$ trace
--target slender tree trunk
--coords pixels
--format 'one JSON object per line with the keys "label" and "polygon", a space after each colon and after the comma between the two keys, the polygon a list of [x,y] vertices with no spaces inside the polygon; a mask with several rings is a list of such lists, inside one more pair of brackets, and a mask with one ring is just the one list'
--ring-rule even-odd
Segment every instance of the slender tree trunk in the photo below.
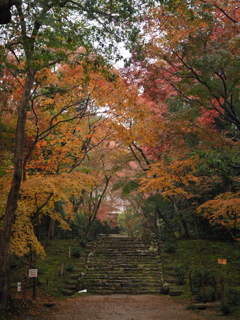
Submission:
{"label": "slender tree trunk", "polygon": [[200,232],[197,220],[197,217],[195,213],[194,215],[194,224],[197,235],[198,241],[198,249],[201,250],[202,248],[202,244]]}
{"label": "slender tree trunk", "polygon": [[163,216],[159,208],[156,208],[156,211],[159,219],[160,217],[165,223],[167,227],[170,234],[171,239],[172,238],[175,238],[174,231],[171,225],[167,219]]}
{"label": "slender tree trunk", "polygon": [[98,212],[102,202],[105,196],[111,177],[112,176],[108,177],[105,174],[105,185],[103,190],[100,196],[99,197],[96,201],[96,203],[93,202],[95,201],[91,201],[92,197],[92,192],[90,195],[89,203],[89,207],[88,211],[92,214],[89,216],[88,222],[86,227],[86,231],[85,236],[90,231],[93,224],[97,217]]}
{"label": "slender tree trunk", "polygon": [[179,210],[175,200],[174,197],[169,197],[171,200],[173,204],[176,214],[177,215],[180,228],[182,237],[183,237],[187,239],[189,238],[189,235],[186,223],[182,215]]}
{"label": "slender tree trunk", "polygon": [[19,194],[22,177],[22,164],[24,144],[24,136],[27,111],[28,106],[31,94],[31,90],[33,86],[35,73],[32,69],[28,69],[26,76],[25,86],[24,84],[23,92],[18,111],[18,118],[16,131],[15,136],[14,163],[14,169],[11,187],[8,197],[7,202],[3,224],[0,243],[0,287],[1,291],[0,300],[0,310],[5,309],[6,303],[10,299],[8,272],[9,266],[10,239],[15,218],[15,214],[17,207],[17,202],[19,198]]}
{"label": "slender tree trunk", "polygon": [[50,220],[48,232],[48,240],[52,239],[51,240],[54,238],[55,230],[55,224],[56,220],[55,220],[50,217],[49,216]]}

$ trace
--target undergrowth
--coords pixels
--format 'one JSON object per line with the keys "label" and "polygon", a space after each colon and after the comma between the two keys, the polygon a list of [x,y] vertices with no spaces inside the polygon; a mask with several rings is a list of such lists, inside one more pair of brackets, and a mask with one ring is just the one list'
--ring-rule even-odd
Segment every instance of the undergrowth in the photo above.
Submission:
{"label": "undergrowth", "polygon": [[[210,302],[216,300],[220,302],[219,309],[223,314],[227,314],[233,312],[240,318],[240,251],[234,243],[225,241],[207,240],[201,240],[201,248],[199,248],[197,240],[191,240],[178,240],[176,251],[171,252],[167,262],[175,267],[175,271],[179,284],[182,283],[181,288],[184,288],[184,294],[181,296],[173,298],[178,301],[184,300],[200,302]],[[226,259],[227,264],[219,264],[219,259]],[[186,279],[185,285],[183,279]]]}

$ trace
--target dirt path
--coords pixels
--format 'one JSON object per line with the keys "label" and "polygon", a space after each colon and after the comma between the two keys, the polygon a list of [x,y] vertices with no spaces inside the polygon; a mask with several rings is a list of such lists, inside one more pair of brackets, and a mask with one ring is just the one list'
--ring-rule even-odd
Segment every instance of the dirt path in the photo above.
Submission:
{"label": "dirt path", "polygon": [[[134,296],[122,295],[109,295],[107,296],[82,296],[78,298],[70,299],[57,305],[53,309],[49,309],[36,317],[26,315],[23,320],[29,320],[33,319],[42,320],[119,320],[208,320],[224,320],[226,318],[215,312],[209,311],[198,311],[186,310],[186,306],[176,303],[174,300],[167,296],[149,295],[138,295]],[[236,320],[238,319],[231,318],[231,320]]]}

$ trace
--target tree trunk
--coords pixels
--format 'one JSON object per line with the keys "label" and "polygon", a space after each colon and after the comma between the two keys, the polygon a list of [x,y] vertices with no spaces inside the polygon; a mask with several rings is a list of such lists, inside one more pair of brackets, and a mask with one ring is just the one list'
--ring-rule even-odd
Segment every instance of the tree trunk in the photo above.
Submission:
{"label": "tree trunk", "polygon": [[194,224],[197,235],[198,241],[198,249],[201,250],[202,250],[202,244],[200,232],[197,221],[197,217],[195,213],[194,215]]}
{"label": "tree trunk", "polygon": [[55,234],[55,224],[56,220],[55,220],[50,217],[49,216],[50,220],[48,232],[48,240],[53,239]]}
{"label": "tree trunk", "polygon": [[17,126],[15,136],[14,163],[14,169],[11,187],[8,197],[7,202],[3,224],[0,243],[0,287],[1,291],[0,300],[0,310],[5,309],[6,303],[10,298],[9,285],[8,273],[9,265],[10,239],[12,234],[12,230],[15,218],[15,214],[17,207],[17,202],[19,198],[19,194],[22,177],[22,164],[24,144],[24,136],[27,111],[28,106],[31,94],[31,90],[33,86],[35,73],[32,69],[28,69],[26,76],[25,86],[24,84],[23,92],[18,111],[18,115]]}
{"label": "tree trunk", "polygon": [[181,232],[181,236],[184,238],[188,239],[190,238],[189,235],[186,223],[182,215],[179,210],[175,200],[173,197],[169,197],[171,200],[173,204],[178,220]]}
{"label": "tree trunk", "polygon": [[157,206],[156,210],[158,218],[161,218],[165,223],[167,227],[169,234],[171,238],[175,238],[174,231],[171,225],[167,219],[165,219],[165,218],[162,214],[159,208]]}

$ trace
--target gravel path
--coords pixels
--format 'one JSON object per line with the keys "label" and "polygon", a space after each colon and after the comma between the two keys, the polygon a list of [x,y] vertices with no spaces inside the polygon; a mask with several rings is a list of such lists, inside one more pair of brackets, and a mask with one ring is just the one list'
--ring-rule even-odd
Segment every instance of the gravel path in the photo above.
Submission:
{"label": "gravel path", "polygon": [[24,320],[38,319],[39,320],[121,320],[208,320],[223,320],[226,318],[221,316],[216,316],[216,312],[213,314],[206,314],[202,311],[198,311],[186,310],[186,306],[176,303],[174,300],[167,296],[159,295],[134,295],[136,296],[120,295],[97,296],[83,296],[62,302],[50,310],[45,311],[36,317],[25,317]]}

